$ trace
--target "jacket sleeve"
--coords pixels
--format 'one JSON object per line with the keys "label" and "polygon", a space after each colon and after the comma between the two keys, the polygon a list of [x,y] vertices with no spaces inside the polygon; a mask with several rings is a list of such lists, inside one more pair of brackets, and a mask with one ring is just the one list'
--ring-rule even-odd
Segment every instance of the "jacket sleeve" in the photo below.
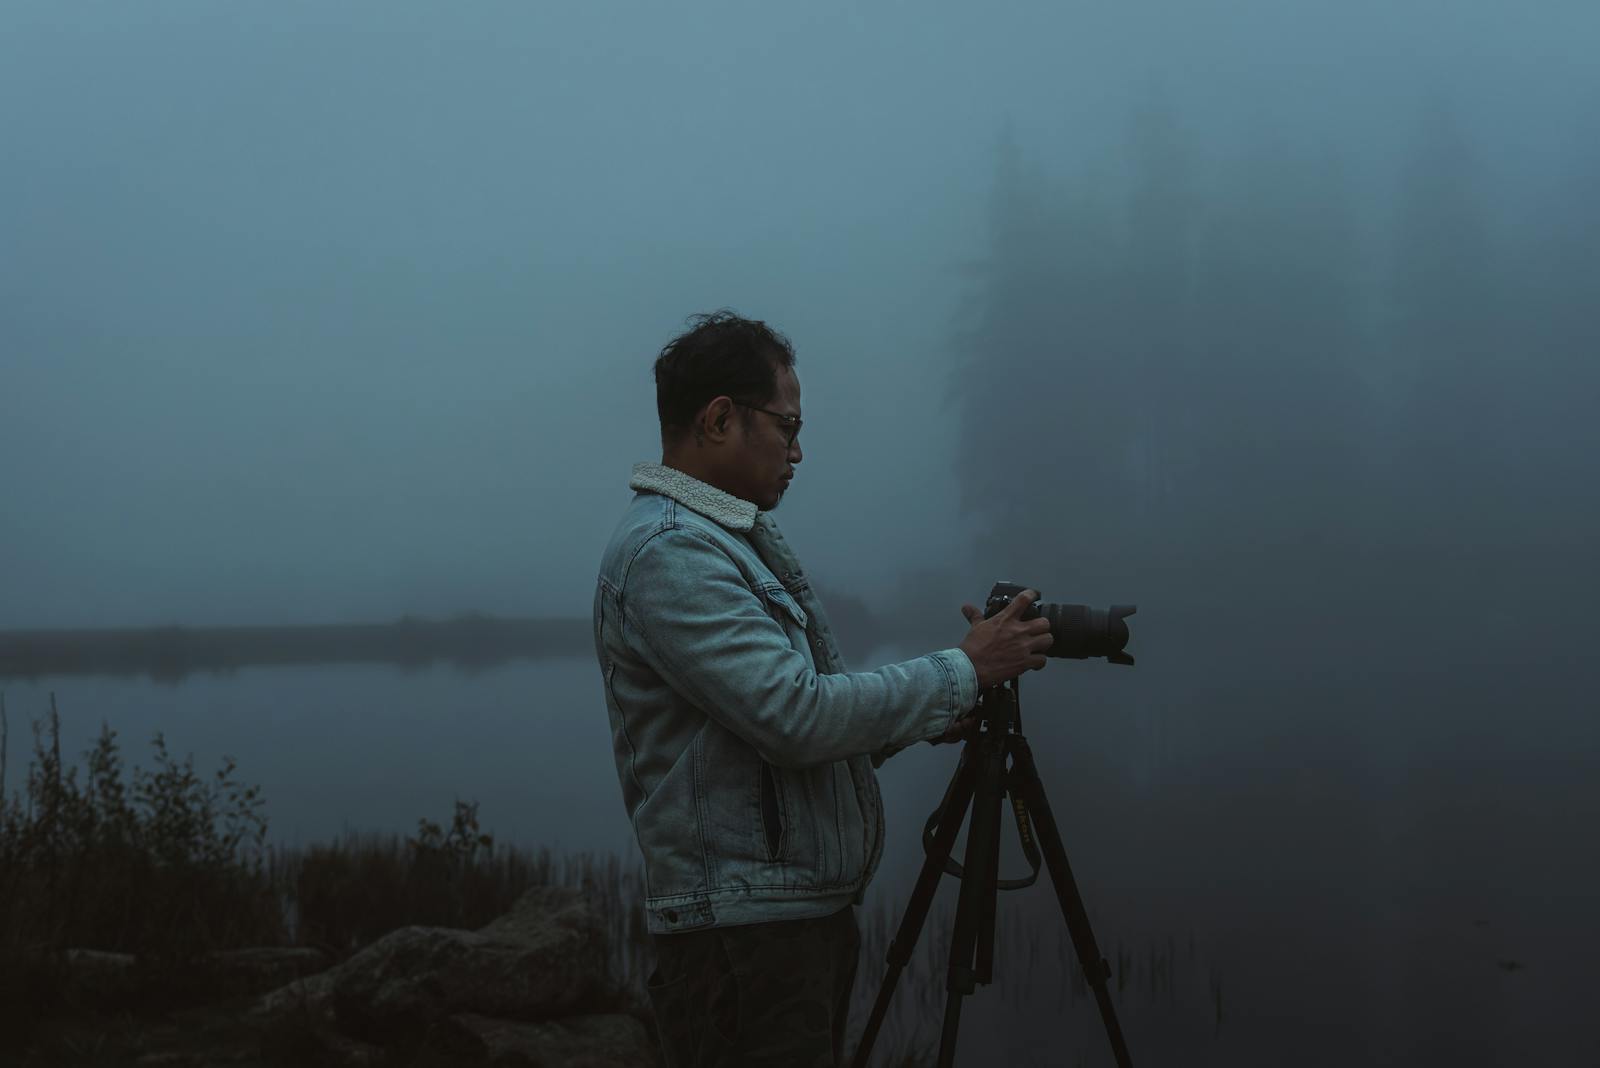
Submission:
{"label": "jacket sleeve", "polygon": [[890,758],[903,750],[907,746],[888,746],[871,754],[870,759],[874,769],[879,768]]}
{"label": "jacket sleeve", "polygon": [[629,645],[685,699],[752,745],[764,760],[778,767],[807,768],[937,737],[977,702],[976,670],[960,648],[944,650],[868,672],[819,675],[799,652],[724,550],[694,531],[669,529],[648,538],[627,570],[621,602],[624,629]]}

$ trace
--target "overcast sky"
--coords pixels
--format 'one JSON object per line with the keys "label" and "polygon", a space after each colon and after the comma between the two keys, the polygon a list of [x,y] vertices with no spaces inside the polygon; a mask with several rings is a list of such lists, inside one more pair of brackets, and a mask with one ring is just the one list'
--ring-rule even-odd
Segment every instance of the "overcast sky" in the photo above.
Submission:
{"label": "overcast sky", "polygon": [[[805,461],[777,518],[816,574],[836,584],[875,582],[885,569],[940,561],[964,545],[949,469],[959,443],[946,387],[971,264],[985,255],[1002,138],[1055,181],[1116,173],[1131,114],[1155,98],[1173,107],[1201,158],[1224,156],[1265,123],[1299,143],[1337,151],[1359,196],[1384,197],[1422,115],[1445,104],[1475,144],[1497,216],[1514,225],[1564,182],[1575,138],[1594,139],[1600,9],[1591,3],[1030,3],[582,4],[6,3],[0,21],[0,626],[349,621],[463,611],[584,616],[601,547],[627,500],[630,464],[659,457],[651,361],[688,315],[726,305],[782,328],[796,345],[806,414]],[[1047,418],[1052,400],[1012,383],[1017,421]]]}
{"label": "overcast sky", "polygon": [[[629,500],[631,464],[660,458],[651,364],[691,315],[729,306],[789,335],[803,392],[805,459],[776,517],[839,626],[908,656],[959,641],[957,605],[1010,578],[1063,603],[1134,603],[1134,670],[1067,660],[1028,680],[1027,723],[1107,954],[1135,935],[1201,937],[1187,1011],[1223,1063],[1373,1063],[1427,1047],[1444,1063],[1596,1063],[1591,998],[1600,859],[1584,834],[1600,820],[1600,627],[1600,418],[1600,3],[1370,0],[670,3],[0,1],[0,628],[378,621],[464,612],[588,618],[600,553]],[[318,838],[329,821],[408,828],[464,791],[504,842],[625,836],[593,663],[554,661],[474,675],[342,665],[193,677],[181,687],[85,677],[8,682],[12,715],[42,715],[60,693],[67,751],[80,752],[103,715],[135,739],[170,728],[177,752],[244,753],[243,780],[264,783],[278,833]],[[917,746],[882,770],[891,834],[879,890],[899,901],[955,752]],[[1061,1058],[1059,1005],[998,1027],[970,1026]],[[1127,1031],[1157,1060],[1194,1064],[1195,1042],[1131,1014]],[[1057,902],[1035,887],[1032,916],[1049,931]],[[1102,1056],[1096,1019],[1076,1030]]]}

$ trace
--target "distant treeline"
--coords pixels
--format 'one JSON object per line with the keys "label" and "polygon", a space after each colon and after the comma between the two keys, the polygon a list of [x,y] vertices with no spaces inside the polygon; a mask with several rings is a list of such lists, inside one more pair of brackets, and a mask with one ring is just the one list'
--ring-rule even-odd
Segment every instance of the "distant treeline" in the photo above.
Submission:
{"label": "distant treeline", "polygon": [[415,667],[443,660],[460,667],[481,668],[521,659],[593,655],[590,620],[586,619],[506,619],[474,614],[438,621],[406,617],[388,624],[185,627],[175,626],[123,629],[0,630],[0,678],[30,679],[50,675],[146,675],[158,681],[178,681],[195,672],[224,672],[247,666],[297,665],[348,662],[372,662]]}
{"label": "distant treeline", "polygon": [[[197,672],[227,672],[241,667],[365,662],[410,667],[446,662],[462,668],[482,669],[521,659],[593,657],[592,620],[585,618],[503,618],[468,612],[447,620],[430,620],[407,616],[393,623],[197,627],[176,625],[130,628],[0,630],[0,679],[33,679],[54,675],[144,675],[158,681],[177,682]],[[846,655],[857,661],[866,656],[886,628],[867,611],[862,599],[848,592],[818,591],[830,608],[834,633]]]}

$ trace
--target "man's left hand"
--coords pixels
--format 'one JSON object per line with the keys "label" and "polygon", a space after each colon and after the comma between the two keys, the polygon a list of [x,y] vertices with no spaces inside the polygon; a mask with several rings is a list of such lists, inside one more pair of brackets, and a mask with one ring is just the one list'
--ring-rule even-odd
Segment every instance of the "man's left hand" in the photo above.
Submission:
{"label": "man's left hand", "polygon": [[939,738],[934,740],[934,744],[959,742],[975,735],[979,721],[979,716],[973,714],[959,720],[954,724]]}

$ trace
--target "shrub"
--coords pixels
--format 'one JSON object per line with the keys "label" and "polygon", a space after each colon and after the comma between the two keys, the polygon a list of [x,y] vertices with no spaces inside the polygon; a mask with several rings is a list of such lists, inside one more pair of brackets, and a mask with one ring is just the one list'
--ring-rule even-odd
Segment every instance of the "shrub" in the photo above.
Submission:
{"label": "shrub", "polygon": [[234,781],[235,761],[229,756],[209,780],[196,772],[192,755],[180,763],[168,751],[162,733],[153,735],[154,770],[134,769],[131,788],[124,782],[115,733],[103,723],[96,745],[85,753],[85,781],[79,784],[77,767],[63,767],[58,714],[53,694],[47,720],[33,721],[34,749],[24,797],[5,796],[3,763],[8,727],[0,698],[0,953],[9,958],[57,953],[74,945],[131,953],[148,962],[182,962],[219,949],[282,941],[281,911],[261,875],[266,824],[259,788]]}

